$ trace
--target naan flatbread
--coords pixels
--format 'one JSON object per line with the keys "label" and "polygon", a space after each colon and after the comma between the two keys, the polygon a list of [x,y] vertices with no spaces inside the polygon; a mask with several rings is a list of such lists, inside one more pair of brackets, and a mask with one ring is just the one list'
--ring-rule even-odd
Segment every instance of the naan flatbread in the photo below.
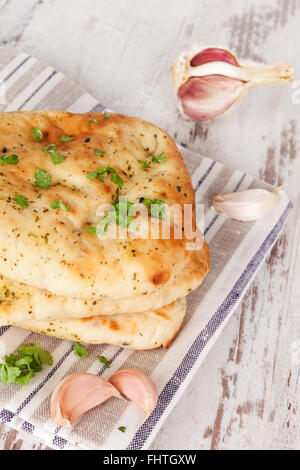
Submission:
{"label": "naan flatbread", "polygon": [[[18,161],[15,165],[1,159],[0,183],[0,208],[1,220],[0,243],[0,273],[7,278],[33,286],[62,297],[90,300],[116,300],[149,295],[161,287],[166,288],[176,284],[177,277],[194,260],[195,252],[188,250],[186,244],[191,240],[155,239],[102,240],[86,231],[89,226],[95,226],[99,219],[96,214],[99,204],[114,203],[119,195],[126,195],[129,201],[136,202],[143,198],[162,199],[169,204],[194,204],[194,189],[180,153],[172,139],[162,130],[151,124],[136,118],[115,114],[103,115],[99,113],[75,115],[60,111],[43,111],[39,112],[22,112],[0,113],[0,147],[7,156],[14,154],[18,156]],[[87,178],[89,174],[108,164],[124,182],[122,189],[111,178],[111,174],[105,174],[103,180]],[[35,185],[35,174],[38,168],[51,175],[51,187],[41,189]],[[64,161],[54,165],[51,155],[43,150],[50,144],[55,144],[59,153],[64,156]],[[44,136],[40,143],[31,136],[31,129],[39,126]],[[51,202],[63,201],[71,210],[51,209]],[[23,207],[15,202],[16,194],[28,198],[28,207]],[[201,254],[204,258],[203,265],[208,266],[208,253],[205,249]],[[153,161],[153,156],[167,156],[167,161]],[[61,142],[60,138],[66,135],[75,139],[68,142]],[[101,155],[94,154],[96,149],[106,152]],[[191,276],[191,288],[195,287],[195,279]],[[203,276],[198,277],[199,284]]]}
{"label": "naan flatbread", "polygon": [[[173,303],[158,310],[151,310],[146,312],[135,314],[118,314],[111,316],[104,316],[92,317],[84,319],[73,319],[53,321],[42,321],[32,320],[21,322],[15,325],[28,330],[54,337],[73,341],[77,341],[89,344],[111,344],[130,349],[138,349],[143,350],[157,348],[162,346],[167,347],[179,330],[186,312],[186,300],[185,298]],[[0,327],[7,324],[0,314]]]}

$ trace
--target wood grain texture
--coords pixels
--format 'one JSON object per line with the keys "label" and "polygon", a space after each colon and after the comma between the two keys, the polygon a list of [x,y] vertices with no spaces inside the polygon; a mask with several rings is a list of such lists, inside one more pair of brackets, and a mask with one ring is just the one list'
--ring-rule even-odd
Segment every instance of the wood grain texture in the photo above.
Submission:
{"label": "wood grain texture", "polygon": [[[145,118],[164,128],[180,143],[198,152],[216,158],[227,165],[244,170],[273,184],[284,185],[295,206],[286,227],[231,320],[152,444],[152,449],[300,449],[300,406],[299,363],[293,355],[293,348],[300,339],[299,309],[300,305],[300,219],[299,106],[293,98],[295,91],[291,85],[270,85],[253,90],[239,107],[225,117],[210,124],[197,124],[184,121],[177,115],[169,68],[178,53],[195,43],[224,45],[232,49],[240,59],[247,58],[264,63],[288,61],[294,65],[296,80],[299,75],[300,60],[297,46],[300,15],[300,0],[229,0],[225,2],[214,0],[152,0],[115,2],[111,0],[26,0],[0,0],[0,44],[23,50],[49,63],[72,78],[102,102],[117,111]],[[0,429],[0,448],[38,448],[39,443],[2,425]]]}

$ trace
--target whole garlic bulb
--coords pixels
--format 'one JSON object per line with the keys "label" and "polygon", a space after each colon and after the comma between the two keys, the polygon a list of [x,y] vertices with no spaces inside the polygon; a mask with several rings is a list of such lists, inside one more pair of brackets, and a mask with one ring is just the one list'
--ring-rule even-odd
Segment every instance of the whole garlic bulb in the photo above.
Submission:
{"label": "whole garlic bulb", "polygon": [[184,118],[195,121],[209,121],[224,114],[240,101],[251,88],[268,83],[285,83],[293,80],[292,67],[289,63],[282,63],[271,65],[264,65],[252,63],[240,64],[234,54],[222,46],[200,46],[196,45],[180,55],[172,65],[172,76],[177,95],[177,102],[179,110]]}

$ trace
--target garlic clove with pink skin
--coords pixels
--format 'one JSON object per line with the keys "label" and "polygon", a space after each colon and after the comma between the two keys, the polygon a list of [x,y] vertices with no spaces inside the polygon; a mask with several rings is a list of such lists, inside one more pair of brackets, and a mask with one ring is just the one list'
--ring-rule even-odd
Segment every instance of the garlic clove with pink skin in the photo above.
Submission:
{"label": "garlic clove with pink skin", "polygon": [[157,387],[149,376],[143,372],[135,369],[127,369],[119,371],[109,378],[109,382],[115,386],[124,396],[135,403],[138,407],[144,411],[145,415],[145,419],[150,415],[157,405],[158,395]]}
{"label": "garlic clove with pink skin", "polygon": [[223,47],[217,46],[200,46],[196,45],[178,57],[172,66],[172,75],[177,95],[178,108],[184,118],[196,121],[209,121],[224,114],[240,101],[251,88],[267,83],[281,83],[293,81],[292,68],[288,63],[269,65],[239,63],[234,54]]}
{"label": "garlic clove with pink skin", "polygon": [[122,398],[118,390],[110,383],[99,376],[87,373],[71,375],[62,380],[53,392],[51,399],[51,403],[50,407],[52,420],[59,426],[71,427],[72,425],[81,415],[112,397]]}
{"label": "garlic clove with pink skin", "polygon": [[213,198],[212,205],[215,210],[219,213],[225,215],[230,218],[242,221],[254,221],[262,218],[278,204],[281,198],[280,188],[278,188],[273,192],[262,189],[253,189],[231,193],[225,193],[217,195]]}

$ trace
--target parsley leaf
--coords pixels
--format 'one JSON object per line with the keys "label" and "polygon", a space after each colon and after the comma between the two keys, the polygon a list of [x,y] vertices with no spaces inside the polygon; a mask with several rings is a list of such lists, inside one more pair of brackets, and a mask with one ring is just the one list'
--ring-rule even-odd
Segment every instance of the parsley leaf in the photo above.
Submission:
{"label": "parsley leaf", "polygon": [[[129,227],[131,223],[135,220],[135,216],[138,208],[133,202],[127,201],[127,199],[121,196],[117,200],[110,211],[103,217],[97,225],[97,227],[88,227],[87,231],[94,234],[99,233],[103,235],[107,228],[109,224],[113,221],[118,225],[125,227]],[[148,198],[141,198],[140,202],[144,204],[147,208],[150,216],[162,219],[166,216],[165,209],[165,202],[163,199],[159,198],[153,201],[152,199]]]}
{"label": "parsley leaf", "polygon": [[148,210],[149,208],[153,202],[152,199],[148,198],[143,198],[143,200],[141,201],[147,208]]}
{"label": "parsley leaf", "polygon": [[133,203],[129,201],[127,201],[122,198],[120,199],[118,199],[118,200],[114,206],[115,207],[116,215],[116,224],[127,228],[134,219],[134,216],[129,216],[129,211]]}
{"label": "parsley leaf", "polygon": [[153,155],[152,156],[152,162],[155,162],[162,163],[166,161],[167,161],[168,157],[164,155],[164,152],[161,153],[161,154],[157,156]]}
{"label": "parsley leaf", "polygon": [[110,364],[108,360],[103,356],[97,356],[97,358],[99,361],[99,362],[104,364],[106,368],[110,368]]}
{"label": "parsley leaf", "polygon": [[117,174],[118,173],[114,171],[111,178],[111,181],[119,186],[119,187],[121,190],[124,184],[124,180]]}
{"label": "parsley leaf", "polygon": [[160,199],[156,199],[151,206],[151,210],[150,212],[152,217],[156,217],[161,219],[165,217],[165,202],[164,200],[159,198]]}
{"label": "parsley leaf", "polygon": [[96,227],[92,226],[88,226],[90,227],[87,227],[86,231],[91,234],[96,234],[97,232],[97,231]]}
{"label": "parsley leaf", "polygon": [[14,199],[15,199],[16,204],[17,204],[23,207],[28,207],[28,200],[25,196],[16,194]]}
{"label": "parsley leaf", "polygon": [[63,136],[61,136],[59,140],[64,143],[73,141],[74,139],[75,138],[65,135]]}
{"label": "parsley leaf", "polygon": [[4,155],[1,157],[0,158],[0,164],[8,164],[13,165],[18,163],[19,161],[19,157],[17,155],[13,154],[11,155]]}
{"label": "parsley leaf", "polygon": [[99,149],[95,149],[94,152],[94,154],[98,155],[102,155],[101,156],[105,154],[107,152],[103,152],[105,151]]}
{"label": "parsley leaf", "polygon": [[35,177],[35,186],[36,186],[43,189],[45,188],[49,188],[49,187],[51,184],[52,178],[50,174],[43,170],[39,168],[38,168],[34,175]]}
{"label": "parsley leaf", "polygon": [[49,150],[57,150],[57,146],[53,143],[51,143],[45,147],[44,150],[47,153],[49,153]]}
{"label": "parsley leaf", "polygon": [[104,112],[104,119],[110,119],[110,116],[108,115],[106,109]]}
{"label": "parsley leaf", "polygon": [[17,357],[15,354],[12,354],[4,356],[5,363],[10,366],[13,366],[18,358]]}
{"label": "parsley leaf", "polygon": [[96,124],[100,123],[99,122],[99,119],[94,118],[90,118],[86,123],[87,126],[90,130],[90,125],[92,122]]}
{"label": "parsley leaf", "polygon": [[36,372],[40,372],[43,368],[43,364],[51,366],[53,362],[52,356],[48,351],[41,349],[38,342],[36,345],[32,344],[24,344],[18,349],[17,354],[12,354],[4,356],[4,363],[0,365],[0,381],[7,383],[17,383],[23,386],[28,385],[31,378],[35,376]]}
{"label": "parsley leaf", "polygon": [[30,378],[34,377],[35,374],[34,374],[30,372],[28,374],[20,376],[16,378],[16,383],[20,384],[21,386],[25,386],[29,385],[30,381]]}
{"label": "parsley leaf", "polygon": [[129,212],[133,212],[132,211],[131,207],[135,204],[129,201],[128,201],[123,197],[118,198],[111,211],[107,212],[107,213],[100,221],[97,225],[97,227],[93,227],[94,232],[90,231],[90,233],[99,233],[103,235],[107,228],[109,224],[113,221],[118,225],[125,227],[129,227],[130,224],[134,219],[133,215],[129,215]]}
{"label": "parsley leaf", "polygon": [[5,364],[0,364],[0,381],[6,383],[14,383],[16,382],[16,378],[21,374],[21,370],[17,367],[11,366],[4,363]]}
{"label": "parsley leaf", "polygon": [[15,366],[17,367],[21,367],[25,365],[31,371],[30,367],[30,363],[33,361],[33,357],[27,356],[25,356],[15,361]]}
{"label": "parsley leaf", "polygon": [[47,350],[39,349],[39,359],[42,364],[50,366],[53,364],[53,360],[51,355]]}
{"label": "parsley leaf", "polygon": [[65,205],[61,200],[59,201],[53,201],[50,206],[52,209],[56,209],[60,208],[65,211],[70,211],[70,206],[69,204]]}
{"label": "parsley leaf", "polygon": [[149,163],[145,160],[139,160],[139,163],[142,164],[142,168],[145,169],[147,169],[149,167]]}
{"label": "parsley leaf", "polygon": [[119,431],[125,433],[126,429],[126,427],[124,426],[120,426],[118,429]]}
{"label": "parsley leaf", "polygon": [[99,179],[100,181],[104,181],[104,177],[105,173],[110,174],[112,174],[111,179],[112,182],[118,185],[121,190],[124,184],[124,181],[118,174],[115,169],[108,165],[105,167],[103,167],[97,170],[98,171],[89,172],[87,176],[90,179]]}
{"label": "parsley leaf", "polygon": [[63,162],[65,157],[61,154],[57,152],[53,151],[50,150],[49,153],[52,159],[53,164],[59,164]]}
{"label": "parsley leaf", "polygon": [[84,358],[85,358],[87,354],[86,349],[86,347],[82,344],[78,342],[75,342],[73,346],[74,354],[79,357]]}
{"label": "parsley leaf", "polygon": [[40,127],[35,127],[33,128],[32,128],[30,132],[31,132],[31,136],[38,142],[42,142],[41,141],[43,137],[42,131]]}
{"label": "parsley leaf", "polygon": [[19,357],[33,356],[34,361],[33,366],[30,367],[39,370],[37,371],[41,370],[40,365],[43,364],[48,365],[52,365],[53,361],[51,354],[47,351],[40,348],[39,343],[40,345],[40,341],[35,345],[32,343],[28,344],[30,345],[25,344],[21,346],[18,350],[18,353]]}
{"label": "parsley leaf", "polygon": [[142,202],[147,208],[149,213],[152,217],[160,218],[161,219],[165,217],[166,216],[165,211],[165,202],[163,199],[159,198],[155,200],[154,201],[149,198],[144,198]]}
{"label": "parsley leaf", "polygon": [[63,162],[65,157],[61,153],[57,152],[56,153],[57,147],[55,144],[52,143],[50,144],[44,148],[44,151],[50,155],[52,160],[53,164],[59,164]]}
{"label": "parsley leaf", "polygon": [[93,172],[89,172],[87,176],[90,179],[94,179],[96,178],[102,181],[104,180],[104,174],[105,174],[107,170],[105,169],[108,167],[104,167],[99,169],[98,170]]}
{"label": "parsley leaf", "polygon": [[[94,179],[98,177],[99,176],[97,171],[93,171],[95,172],[89,172],[87,176],[87,178],[92,179]],[[100,177],[97,179],[101,179]]]}
{"label": "parsley leaf", "polygon": [[115,211],[110,211],[104,216],[98,224],[95,233],[105,234],[103,233],[106,232],[109,224],[114,220],[116,220],[116,216]]}

